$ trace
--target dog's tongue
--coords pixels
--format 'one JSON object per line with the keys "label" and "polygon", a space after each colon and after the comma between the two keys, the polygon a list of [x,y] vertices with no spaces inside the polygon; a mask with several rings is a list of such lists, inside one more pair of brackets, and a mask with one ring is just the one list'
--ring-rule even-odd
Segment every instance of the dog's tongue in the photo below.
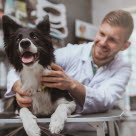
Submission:
{"label": "dog's tongue", "polygon": [[34,61],[34,55],[31,53],[27,52],[23,54],[22,58],[22,62],[25,63],[30,63]]}
{"label": "dog's tongue", "polygon": [[34,58],[32,55],[31,57],[27,58],[26,57],[22,57],[22,62],[25,63],[29,63],[33,62]]}

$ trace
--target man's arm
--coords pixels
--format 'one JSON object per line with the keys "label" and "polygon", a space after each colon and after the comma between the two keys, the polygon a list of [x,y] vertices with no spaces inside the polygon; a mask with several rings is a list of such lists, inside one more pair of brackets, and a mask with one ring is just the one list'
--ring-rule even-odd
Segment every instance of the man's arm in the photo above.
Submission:
{"label": "man's arm", "polygon": [[12,88],[15,82],[19,80],[20,80],[18,75],[13,67],[11,67],[8,73],[7,78],[7,90],[4,96],[7,98],[10,97],[15,96],[15,93]]}
{"label": "man's arm", "polygon": [[52,68],[56,71],[50,71],[42,76],[42,85],[44,85],[48,87],[53,87],[58,88],[62,90],[69,90],[69,91],[81,106],[83,106],[82,114],[83,113],[87,113],[102,112],[112,108],[116,101],[122,97],[122,95],[125,91],[125,87],[128,82],[131,72],[131,67],[129,66],[122,66],[113,76],[108,78],[107,77],[106,81],[104,76],[102,81],[98,87],[85,86],[71,78],[67,76],[63,70],[58,65],[54,64],[53,63]]}
{"label": "man's arm", "polygon": [[121,99],[123,95],[126,90],[126,86],[129,80],[131,73],[131,66],[129,65],[125,65],[119,68],[120,69],[115,70],[116,72],[111,76],[101,82],[98,86],[99,87],[93,87],[85,86],[86,88],[86,95],[85,102],[83,108],[83,113],[101,112],[102,112],[113,108],[114,104],[118,101],[117,100]]}
{"label": "man's arm", "polygon": [[16,98],[17,102],[20,107],[30,107],[32,103],[32,102],[31,98],[27,97],[28,98],[24,98],[24,96],[31,96],[31,94],[26,91],[22,91],[21,88],[22,85],[21,84],[19,77],[15,71],[15,69],[11,68],[9,72],[8,71],[7,82],[7,92],[5,93],[5,97],[9,97],[16,96]]}
{"label": "man's arm", "polygon": [[[31,107],[32,103],[32,99],[28,96],[32,96],[30,95],[32,94],[26,91],[21,90],[21,86],[22,86],[20,81],[18,79],[14,84],[12,89],[16,94],[16,98],[17,102],[20,107]],[[29,97],[26,97],[27,96]]]}

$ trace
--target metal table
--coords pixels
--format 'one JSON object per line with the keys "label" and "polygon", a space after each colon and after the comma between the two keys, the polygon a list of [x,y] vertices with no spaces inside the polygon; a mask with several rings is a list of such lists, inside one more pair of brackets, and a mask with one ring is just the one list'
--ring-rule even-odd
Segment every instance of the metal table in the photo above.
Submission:
{"label": "metal table", "polygon": [[[97,136],[105,136],[105,122],[109,123],[108,124],[109,130],[109,135],[111,136],[115,136],[114,126],[114,122],[121,119],[121,118],[124,113],[123,111],[119,110],[111,110],[105,113],[101,113],[86,115],[72,115],[72,116],[68,118],[66,122],[86,122],[88,123],[95,128],[96,128],[97,134]],[[7,118],[0,118],[0,126],[2,126],[2,124],[17,124],[22,123],[21,119],[19,118],[5,119]],[[50,118],[38,118],[37,121],[39,123],[48,123],[50,122]]]}

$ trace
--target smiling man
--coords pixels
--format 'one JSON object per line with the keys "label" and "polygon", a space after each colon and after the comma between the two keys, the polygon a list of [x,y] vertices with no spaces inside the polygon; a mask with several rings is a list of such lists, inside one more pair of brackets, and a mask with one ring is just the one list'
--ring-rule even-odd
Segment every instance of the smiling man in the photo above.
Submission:
{"label": "smiling man", "polygon": [[[130,46],[130,42],[128,42],[128,39],[131,33],[132,33],[133,27],[133,22],[130,22],[130,24],[126,24],[129,23],[125,20],[128,18],[122,18],[122,22],[115,22],[114,23],[112,19],[119,19],[116,17],[118,16],[114,16],[113,12],[111,12],[105,17],[96,36],[93,49],[92,54],[94,61],[94,63],[100,67],[109,62],[112,61],[116,54],[120,51],[122,51],[126,49]],[[127,26],[128,25],[132,26],[130,27],[126,28]],[[116,20],[118,21],[120,20]],[[113,15],[113,18],[112,17]],[[123,22],[124,21],[126,22]]]}
{"label": "smiling man", "polygon": [[[125,91],[125,87],[128,82],[131,72],[131,66],[122,56],[120,52],[126,50],[130,46],[130,42],[128,40],[133,30],[133,20],[131,16],[128,12],[121,10],[117,10],[111,12],[104,17],[101,24],[98,32],[94,41],[87,44],[78,45],[74,45],[69,44],[65,48],[59,49],[55,51],[56,64],[52,64],[52,69],[47,73],[43,73],[41,80],[42,85],[49,87],[53,87],[58,88],[62,90],[68,90],[71,95],[75,100],[77,104],[77,108],[76,112],[84,114],[91,113],[102,112],[110,109],[115,105],[116,101],[120,99]],[[21,83],[16,73],[13,69],[9,72],[8,79],[8,90],[5,96],[8,97],[12,96],[16,93],[16,97],[18,104],[22,107],[27,107],[31,106],[32,102],[31,98],[23,98],[22,95],[30,95],[26,92],[22,93],[21,88]],[[83,135],[87,136],[87,134],[78,133],[82,131],[80,126],[80,131],[76,131],[77,126],[71,134],[78,135],[78,136]]]}

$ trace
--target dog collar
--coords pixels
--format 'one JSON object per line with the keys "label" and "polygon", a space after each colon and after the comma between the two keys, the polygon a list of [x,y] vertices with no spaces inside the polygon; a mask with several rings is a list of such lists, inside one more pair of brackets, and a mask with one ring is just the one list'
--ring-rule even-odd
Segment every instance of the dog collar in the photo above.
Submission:
{"label": "dog collar", "polygon": [[[42,86],[38,88],[36,92],[42,92],[46,87],[47,86]],[[29,92],[32,93],[33,91],[32,87],[30,90],[29,88]]]}
{"label": "dog collar", "polygon": [[41,92],[47,87],[45,86],[41,86],[41,87],[37,89],[37,92]]}

